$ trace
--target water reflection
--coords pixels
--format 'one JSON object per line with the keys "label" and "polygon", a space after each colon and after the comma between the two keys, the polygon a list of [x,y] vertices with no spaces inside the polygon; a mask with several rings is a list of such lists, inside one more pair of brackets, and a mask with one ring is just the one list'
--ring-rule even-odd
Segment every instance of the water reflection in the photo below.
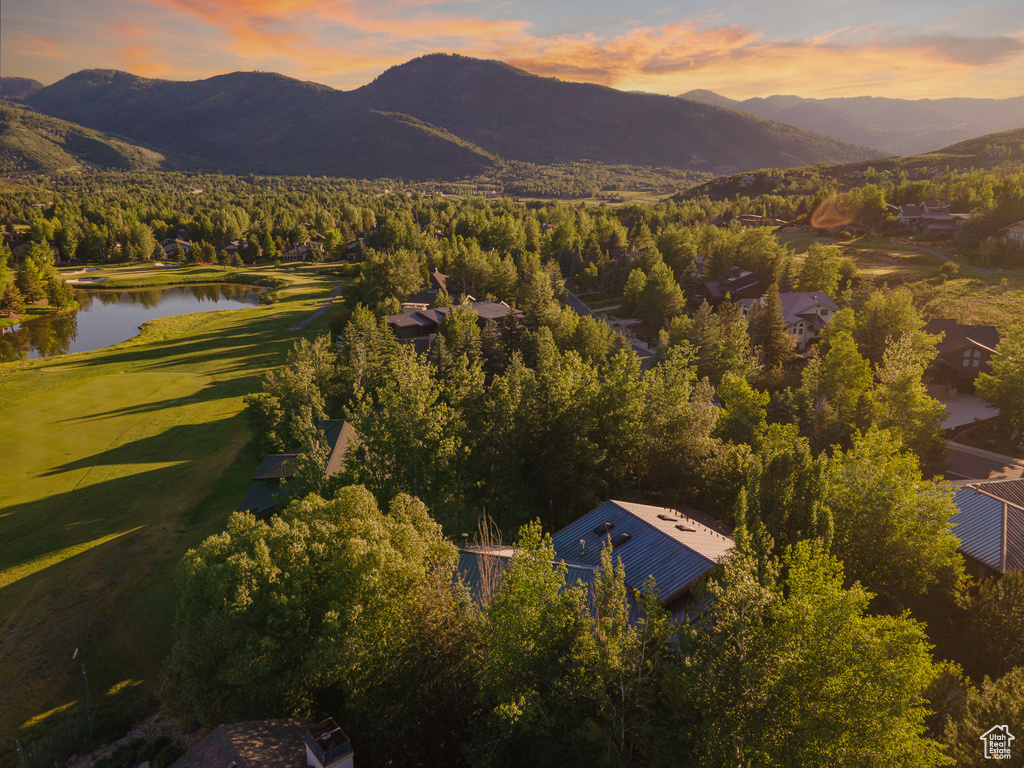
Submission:
{"label": "water reflection", "polygon": [[97,349],[119,343],[137,334],[140,324],[157,318],[194,312],[251,307],[258,304],[259,290],[251,286],[232,284],[206,284],[193,286],[124,291],[106,290],[75,290],[79,308],[76,312],[45,316],[24,322],[13,332],[0,334],[0,361],[48,357],[73,352]]}

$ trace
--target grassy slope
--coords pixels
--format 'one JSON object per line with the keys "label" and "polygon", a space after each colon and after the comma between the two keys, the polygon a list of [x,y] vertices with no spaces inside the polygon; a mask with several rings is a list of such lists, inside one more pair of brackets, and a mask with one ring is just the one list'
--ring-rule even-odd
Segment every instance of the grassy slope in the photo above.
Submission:
{"label": "grassy slope", "polygon": [[[976,272],[968,267],[962,268],[956,278],[944,281],[938,279],[941,259],[905,246],[890,244],[887,239],[859,238],[851,241],[837,243],[847,252],[851,252],[861,274],[880,283],[915,285],[920,292],[924,318],[951,318],[965,324],[993,324],[1004,334],[1024,316],[1024,273],[985,274]],[[796,235],[788,234],[779,235],[778,240],[799,254],[804,253],[812,241],[830,243],[834,241],[805,232]]]}
{"label": "grassy slope", "polygon": [[[147,326],[139,337],[109,349],[46,360],[0,366],[0,416],[7,439],[8,459],[0,464],[0,700],[0,742],[23,735],[17,729],[30,718],[76,699],[80,663],[87,664],[95,706],[103,706],[103,693],[126,680],[139,680],[154,686],[169,645],[175,598],[174,568],[185,550],[224,527],[229,513],[244,492],[256,459],[243,449],[248,437],[240,412],[242,395],[254,391],[264,369],[280,364],[296,335],[286,330],[314,310],[334,286],[296,271],[279,304],[258,309],[204,313],[163,319]],[[308,326],[302,335],[313,336],[325,329],[326,315]]]}

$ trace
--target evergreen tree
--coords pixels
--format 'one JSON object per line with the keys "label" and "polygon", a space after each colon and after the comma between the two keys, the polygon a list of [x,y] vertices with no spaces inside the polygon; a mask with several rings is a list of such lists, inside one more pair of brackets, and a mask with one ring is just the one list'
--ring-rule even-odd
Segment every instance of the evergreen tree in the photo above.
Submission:
{"label": "evergreen tree", "polygon": [[41,277],[40,271],[34,259],[26,257],[16,270],[15,285],[26,301],[32,303],[40,301],[46,297],[46,293]]}
{"label": "evergreen tree", "polygon": [[6,313],[21,314],[25,307],[24,300],[20,292],[14,283],[6,283],[0,293],[0,312]]}
{"label": "evergreen tree", "polygon": [[762,364],[767,371],[779,371],[789,358],[793,347],[793,341],[787,332],[782,312],[778,285],[773,283],[768,289],[763,299],[760,309],[754,314],[749,326],[752,343],[759,351]]}

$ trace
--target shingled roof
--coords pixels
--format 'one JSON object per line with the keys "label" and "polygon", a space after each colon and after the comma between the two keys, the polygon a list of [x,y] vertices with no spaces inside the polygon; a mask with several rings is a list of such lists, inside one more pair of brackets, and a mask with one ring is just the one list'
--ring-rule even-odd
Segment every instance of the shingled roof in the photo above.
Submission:
{"label": "shingled roof", "polygon": [[937,347],[937,353],[942,354],[969,346],[977,346],[993,352],[1000,341],[1000,336],[997,328],[993,325],[962,325],[953,319],[941,318],[934,318],[925,324],[924,331],[934,335],[943,334],[943,338]]}
{"label": "shingled roof", "polygon": [[172,764],[172,768],[227,768],[233,765],[237,768],[306,768],[305,734],[308,722],[296,719],[247,722],[220,725],[185,755]]}

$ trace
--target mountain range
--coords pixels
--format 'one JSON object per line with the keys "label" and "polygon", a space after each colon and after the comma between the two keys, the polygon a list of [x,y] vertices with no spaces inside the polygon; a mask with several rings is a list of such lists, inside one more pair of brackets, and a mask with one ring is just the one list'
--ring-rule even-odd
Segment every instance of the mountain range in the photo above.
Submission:
{"label": "mountain range", "polygon": [[582,161],[727,172],[748,169],[856,161],[881,156],[878,151],[712,104],[650,94],[628,93],[597,85],[565,82],[530,74],[500,62],[433,53],[388,70],[366,86],[348,92],[271,73],[239,72],[191,82],[149,79],[113,70],[84,70],[39,90],[22,81],[20,99],[38,112],[108,134],[162,155],[161,168],[241,173],[454,179],[478,174],[511,159],[539,164]]}
{"label": "mountain range", "polygon": [[681,95],[682,99],[733,109],[767,119],[782,122],[845,141],[876,148],[890,155],[911,155],[932,151],[959,142],[987,134],[1024,127],[1024,96],[1002,99],[955,98],[911,100],[873,97],[815,99],[780,95],[737,101],[706,90],[693,90]]}

